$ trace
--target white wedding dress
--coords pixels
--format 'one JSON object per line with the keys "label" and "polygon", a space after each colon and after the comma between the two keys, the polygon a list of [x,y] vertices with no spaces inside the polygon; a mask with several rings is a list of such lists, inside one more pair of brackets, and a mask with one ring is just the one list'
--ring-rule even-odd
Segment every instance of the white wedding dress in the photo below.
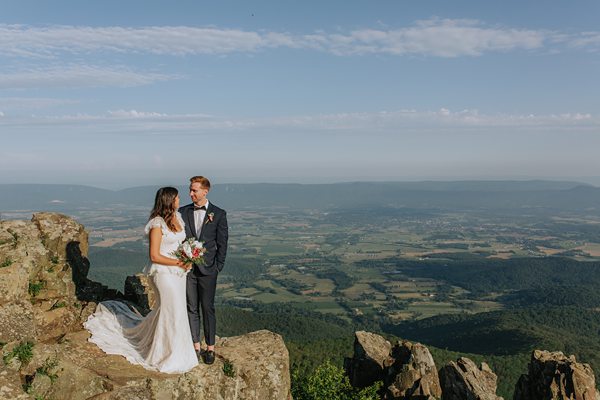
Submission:
{"label": "white wedding dress", "polygon": [[[89,341],[95,344],[108,354],[122,355],[133,364],[138,364],[147,369],[167,373],[184,373],[199,364],[194,348],[187,315],[186,296],[186,272],[177,266],[169,266],[158,264],[153,264],[143,270],[151,277],[156,295],[156,303],[150,313],[145,317],[131,311],[127,305],[118,301],[107,301],[99,303],[94,314],[89,317],[84,326],[92,335]],[[180,232],[171,232],[162,217],[156,217],[148,222],[145,228],[146,236],[153,227],[159,227],[162,232],[160,254],[173,259],[171,254],[185,238],[185,228]],[[179,224],[184,226],[181,216],[177,213]]]}

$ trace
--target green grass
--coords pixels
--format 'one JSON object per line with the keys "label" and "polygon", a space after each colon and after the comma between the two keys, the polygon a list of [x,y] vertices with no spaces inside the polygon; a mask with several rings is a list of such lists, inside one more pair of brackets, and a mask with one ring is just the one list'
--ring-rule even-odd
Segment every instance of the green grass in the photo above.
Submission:
{"label": "green grass", "polygon": [[12,245],[14,250],[15,249],[16,249],[18,243],[19,237],[18,233],[15,232],[9,229],[8,232],[12,235],[13,241]]}
{"label": "green grass", "polygon": [[49,358],[45,360],[44,364],[36,369],[36,374],[44,375],[49,377],[51,381],[51,383],[54,383],[58,377],[58,376],[55,372],[51,372],[58,366],[58,360],[56,359],[51,359]]}
{"label": "green grass", "polygon": [[4,363],[7,364],[14,358],[16,358],[20,361],[22,365],[28,364],[31,360],[33,356],[33,351],[34,343],[29,341],[24,342],[20,342],[20,344],[14,347],[12,351],[4,355],[3,358]]}
{"label": "green grass", "polygon": [[43,281],[34,282],[30,281],[29,284],[28,291],[30,295],[30,296],[35,297],[38,295],[41,290],[45,287],[46,283],[46,282],[42,280]]}
{"label": "green grass", "polygon": [[225,359],[222,369],[225,375],[232,378],[235,377],[236,374],[234,366],[230,361],[226,360]]}
{"label": "green grass", "polygon": [[11,258],[8,258],[1,263],[0,264],[0,268],[2,268],[9,267],[13,262]]}

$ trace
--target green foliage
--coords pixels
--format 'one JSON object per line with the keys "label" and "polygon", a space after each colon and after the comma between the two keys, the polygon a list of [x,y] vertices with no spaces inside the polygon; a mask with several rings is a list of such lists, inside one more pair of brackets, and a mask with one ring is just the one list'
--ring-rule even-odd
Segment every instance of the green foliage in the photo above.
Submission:
{"label": "green foliage", "polygon": [[343,290],[351,287],[354,283],[353,279],[344,272],[340,270],[336,269],[330,269],[328,270],[315,272],[315,274],[318,278],[325,279],[330,279],[335,282],[336,288],[338,290]]}
{"label": "green foliage", "polygon": [[13,262],[11,258],[8,258],[1,263],[0,264],[0,268],[4,268],[9,266],[12,265]]}
{"label": "green foliage", "polygon": [[33,355],[33,351],[34,343],[29,341],[24,342],[20,342],[20,344],[14,347],[12,351],[4,355],[3,358],[4,363],[7,364],[15,357],[20,361],[22,365],[26,365],[32,359]]}
{"label": "green foliage", "polygon": [[377,392],[381,385],[380,383],[364,389],[356,389],[351,386],[342,368],[336,366],[330,362],[326,362],[316,368],[311,374],[303,375],[297,370],[292,373],[292,395],[294,399],[299,400],[374,400],[379,399]]}
{"label": "green foliage", "polygon": [[43,365],[37,368],[36,371],[37,374],[44,375],[49,377],[51,381],[51,383],[54,383],[58,377],[58,376],[54,371],[58,365],[58,360],[56,359],[51,359],[49,358],[44,361]]}
{"label": "green foliage", "polygon": [[[243,302],[238,303],[228,301],[228,305],[221,305],[217,314],[217,323],[223,335],[228,336],[237,335],[261,329],[268,329],[282,335],[285,341],[298,341],[305,342],[323,339],[351,336],[353,331],[353,325],[334,316],[303,309],[287,303],[275,303],[267,304]],[[247,308],[252,307],[252,311],[240,309],[231,305]]]}
{"label": "green foliage", "polygon": [[547,287],[566,287],[581,286],[600,289],[600,262],[581,262],[567,258],[556,257],[534,258],[517,258],[506,260],[492,260],[477,256],[470,259],[466,258],[458,261],[446,260],[433,260],[419,262],[395,259],[381,260],[381,264],[393,261],[398,264],[393,268],[399,269],[405,274],[417,277],[429,278],[445,281],[453,285],[462,287],[472,292],[472,296],[484,295],[493,292],[537,289]]}
{"label": "green foliage", "polygon": [[30,281],[29,284],[28,291],[31,297],[36,297],[39,293],[45,286],[46,282],[42,280],[37,282]]}
{"label": "green foliage", "polygon": [[234,366],[230,361],[226,360],[225,360],[222,368],[225,375],[229,377],[235,377],[236,374]]}
{"label": "green foliage", "polygon": [[18,243],[19,237],[18,233],[13,231],[10,229],[8,229],[8,231],[11,235],[13,239],[13,241],[12,245],[13,249],[16,249]]}
{"label": "green foliage", "polygon": [[56,265],[57,263],[58,265],[59,259],[57,255],[54,255],[50,257],[50,259],[51,263]]}
{"label": "green foliage", "polygon": [[62,301],[57,301],[51,306],[50,311],[56,309],[66,307],[66,302]]}

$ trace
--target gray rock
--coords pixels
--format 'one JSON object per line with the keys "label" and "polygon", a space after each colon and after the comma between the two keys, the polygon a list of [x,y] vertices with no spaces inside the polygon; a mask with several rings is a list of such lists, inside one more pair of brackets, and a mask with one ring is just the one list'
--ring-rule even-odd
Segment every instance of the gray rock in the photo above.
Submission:
{"label": "gray rock", "polygon": [[578,363],[573,355],[567,357],[561,352],[551,352],[539,350],[534,350],[528,368],[528,374],[522,376],[516,384],[513,400],[600,400],[600,394],[595,386],[595,378],[593,370],[588,364]]}
{"label": "gray rock", "polygon": [[373,333],[362,331],[355,332],[354,350],[354,354],[352,358],[346,358],[344,362],[345,369],[352,386],[361,388],[373,385],[375,382],[383,380],[385,376],[385,371],[384,362],[390,356],[391,344],[386,339],[379,335]]}
{"label": "gray rock", "polygon": [[440,398],[442,393],[437,370],[433,359],[427,347],[419,343],[412,343],[408,341],[398,342],[391,350],[391,357],[386,361],[387,375],[385,380],[386,392],[383,399],[422,400]]}
{"label": "gray rock", "polygon": [[455,362],[451,362],[440,370],[440,380],[442,388],[442,396],[443,400],[502,400],[502,397],[496,396],[497,382],[497,376],[494,374],[486,363],[482,363],[479,369],[473,361],[467,358],[461,357]]}

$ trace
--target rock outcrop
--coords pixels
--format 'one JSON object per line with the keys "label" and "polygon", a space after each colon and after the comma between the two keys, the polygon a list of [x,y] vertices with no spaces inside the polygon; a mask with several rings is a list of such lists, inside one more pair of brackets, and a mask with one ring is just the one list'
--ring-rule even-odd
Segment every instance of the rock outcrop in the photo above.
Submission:
{"label": "rock outcrop", "polygon": [[578,363],[573,355],[567,357],[561,352],[552,352],[536,350],[532,353],[527,375],[522,375],[515,388],[514,400],[600,400],[600,395],[595,386],[595,377],[592,369],[588,364]]}
{"label": "rock outcrop", "polygon": [[[0,341],[33,340],[43,341],[55,339],[66,333],[81,329],[81,323],[93,310],[85,307],[88,301],[119,297],[119,293],[87,278],[89,263],[86,258],[88,242],[87,233],[81,224],[63,215],[51,213],[35,213],[31,221],[0,221],[0,299],[0,315],[3,322],[0,326]],[[92,293],[96,296],[79,297],[79,292]]]}
{"label": "rock outcrop", "polygon": [[355,332],[354,354],[352,358],[345,359],[345,369],[351,384],[356,387],[366,387],[382,380],[384,384],[381,390],[382,399],[396,399],[411,400],[434,399],[440,398],[442,393],[437,370],[433,359],[428,349],[421,344],[402,340],[392,347],[389,341],[379,335],[363,331]]}
{"label": "rock outcrop", "polygon": [[203,364],[184,374],[165,374],[149,371],[129,363],[123,357],[105,354],[95,345],[88,342],[89,334],[81,325],[93,311],[98,301],[126,297],[126,301],[136,302],[141,311],[147,312],[151,306],[153,297],[152,286],[144,276],[129,277],[126,296],[88,279],[89,262],[86,256],[88,247],[87,233],[81,224],[66,216],[52,213],[36,213],[30,221],[0,221],[0,347],[3,358],[0,362],[0,399],[28,399],[39,398],[73,400],[96,399],[290,399],[289,355],[281,336],[264,330],[236,337],[217,339],[218,355],[216,362],[211,367]]}
{"label": "rock outcrop", "polygon": [[351,358],[346,358],[344,362],[344,366],[352,386],[362,388],[370,386],[376,382],[385,379],[385,362],[389,357],[392,346],[389,342],[379,335],[363,331],[359,331],[355,333],[354,349],[354,356]]}
{"label": "rock outcrop", "polygon": [[394,399],[413,400],[435,399],[440,397],[442,393],[437,370],[432,356],[427,348],[419,343],[413,343],[405,340],[397,343],[392,349],[390,356],[385,362],[386,370],[386,379],[383,381],[386,388],[384,399]]}
{"label": "rock outcrop", "polygon": [[497,385],[497,376],[492,371],[486,363],[482,363],[480,368],[471,360],[467,358],[461,357],[455,362],[451,362],[442,368],[439,372],[443,395],[443,400],[503,400],[503,398],[496,395]]}

